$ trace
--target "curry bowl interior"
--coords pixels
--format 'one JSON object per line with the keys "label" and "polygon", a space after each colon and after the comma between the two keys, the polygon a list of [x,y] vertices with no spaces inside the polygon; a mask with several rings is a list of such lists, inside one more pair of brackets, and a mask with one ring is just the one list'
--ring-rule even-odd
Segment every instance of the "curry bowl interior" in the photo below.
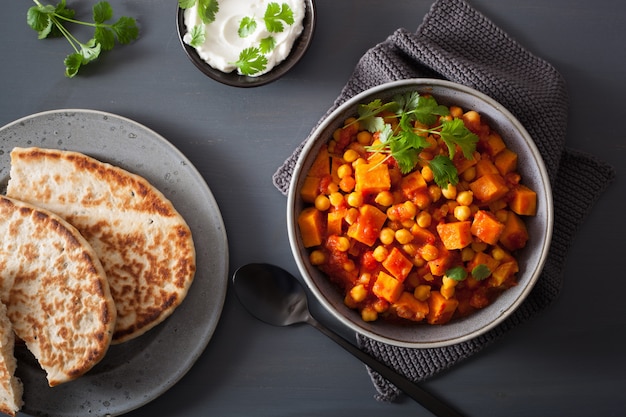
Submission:
{"label": "curry bowl interior", "polygon": [[[429,79],[415,79],[388,83],[363,92],[344,103],[319,125],[303,149],[294,170],[293,179],[289,190],[287,210],[289,241],[298,267],[307,285],[318,301],[340,321],[355,331],[379,341],[399,346],[424,348],[437,347],[458,343],[472,338],[484,333],[503,321],[520,305],[529,293],[539,277],[547,255],[552,233],[553,214],[551,190],[544,163],[531,137],[513,115],[492,99],[470,88],[446,81]],[[306,175],[319,149],[326,144],[335,129],[341,126],[346,118],[356,115],[358,104],[366,104],[375,99],[390,100],[394,95],[408,91],[432,94],[440,104],[461,106],[465,110],[477,110],[488,124],[501,135],[509,148],[518,153],[518,170],[521,174],[523,183],[537,191],[537,216],[525,218],[530,238],[526,247],[516,253],[519,264],[518,285],[505,291],[490,305],[465,318],[457,319],[443,325],[416,324],[400,325],[378,320],[374,322],[364,322],[357,311],[349,309],[343,302],[343,296],[324,274],[308,262],[309,251],[302,245],[296,219],[305,205],[298,194]]]}

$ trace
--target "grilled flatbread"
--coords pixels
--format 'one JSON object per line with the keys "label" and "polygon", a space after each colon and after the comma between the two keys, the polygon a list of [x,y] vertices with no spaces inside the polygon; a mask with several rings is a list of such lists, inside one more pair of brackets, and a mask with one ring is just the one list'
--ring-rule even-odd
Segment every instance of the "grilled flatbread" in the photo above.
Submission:
{"label": "grilled flatbread", "polygon": [[20,410],[23,404],[22,398],[23,392],[23,385],[19,378],[15,377],[15,372],[17,365],[14,353],[15,337],[12,326],[6,314],[6,306],[0,302],[0,412],[13,416]]}
{"label": "grilled flatbread", "polygon": [[7,195],[29,202],[58,214],[78,229],[94,248],[105,269],[117,310],[117,322],[112,343],[119,343],[141,335],[169,316],[185,297],[192,282],[196,269],[194,245],[189,227],[167,198],[144,178],[117,167],[76,152],[36,148],[15,148],[11,153],[11,169]]}
{"label": "grilled flatbread", "polygon": [[104,270],[94,250],[75,228],[53,213],[0,195],[0,298],[7,308],[7,315],[17,336],[23,341],[47,374],[49,386],[54,386],[77,378],[89,370],[104,357],[110,344],[115,323],[116,311]]}

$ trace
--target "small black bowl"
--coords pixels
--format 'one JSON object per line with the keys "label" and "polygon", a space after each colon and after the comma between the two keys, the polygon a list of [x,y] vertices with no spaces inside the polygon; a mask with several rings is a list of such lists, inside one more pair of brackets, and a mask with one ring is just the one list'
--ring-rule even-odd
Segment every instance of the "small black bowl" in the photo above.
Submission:
{"label": "small black bowl", "polygon": [[194,48],[184,42],[183,38],[187,30],[184,21],[184,9],[177,7],[177,26],[179,39],[187,56],[198,69],[209,77],[217,81],[230,86],[246,88],[264,85],[277,80],[290,70],[302,57],[306,52],[312,40],[316,23],[316,13],[314,0],[305,0],[305,14],[303,22],[303,31],[296,40],[290,53],[285,60],[281,62],[268,72],[259,76],[253,77],[240,75],[235,71],[228,73],[223,72],[212,67],[200,57]]}

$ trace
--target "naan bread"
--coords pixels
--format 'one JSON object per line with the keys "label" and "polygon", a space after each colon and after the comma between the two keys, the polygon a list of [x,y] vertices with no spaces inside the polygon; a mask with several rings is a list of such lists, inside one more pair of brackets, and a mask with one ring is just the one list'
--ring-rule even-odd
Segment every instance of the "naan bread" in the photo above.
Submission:
{"label": "naan bread", "polygon": [[94,250],[75,228],[53,213],[4,196],[0,196],[0,298],[7,308],[7,315],[17,336],[23,341],[47,374],[49,386],[54,386],[77,378],[89,370],[104,357],[110,344],[115,323],[116,311],[104,270]]}
{"label": "naan bread", "polygon": [[14,353],[15,337],[12,326],[6,314],[6,306],[0,302],[0,412],[13,416],[20,410],[23,404],[22,398],[23,392],[23,386],[21,380],[15,376],[15,372],[17,365]]}
{"label": "naan bread", "polygon": [[141,335],[169,316],[185,297],[194,277],[196,266],[194,245],[189,227],[167,198],[143,178],[127,171],[76,152],[36,148],[15,148],[11,153],[11,168],[7,194],[57,213],[78,229],[94,248],[104,266],[117,310],[117,322],[112,343],[119,343]]}

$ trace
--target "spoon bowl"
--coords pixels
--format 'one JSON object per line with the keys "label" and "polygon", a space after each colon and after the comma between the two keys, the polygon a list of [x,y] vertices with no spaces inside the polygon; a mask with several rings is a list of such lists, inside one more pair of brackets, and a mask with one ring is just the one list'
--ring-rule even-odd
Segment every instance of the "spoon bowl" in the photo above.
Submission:
{"label": "spoon bowl", "polygon": [[255,263],[245,265],[236,270],[233,276],[233,282],[236,294],[240,301],[248,311],[262,321],[275,326],[285,326],[301,323],[308,323],[330,338],[346,350],[437,416],[456,417],[463,415],[416,384],[348,341],[319,322],[311,315],[308,307],[306,291],[295,277],[280,267],[270,264]]}

